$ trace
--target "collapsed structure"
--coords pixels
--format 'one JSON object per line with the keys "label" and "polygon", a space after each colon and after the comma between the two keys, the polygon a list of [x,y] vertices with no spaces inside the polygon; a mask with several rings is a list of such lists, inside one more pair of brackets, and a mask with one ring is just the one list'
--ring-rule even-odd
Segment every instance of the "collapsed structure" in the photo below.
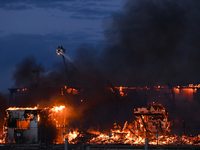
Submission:
{"label": "collapsed structure", "polygon": [[[65,111],[64,113],[65,106],[61,106],[59,107],[48,108],[40,109],[36,108],[38,107],[30,108],[19,108],[11,107],[6,110],[6,114],[4,122],[5,143],[37,143],[46,141],[47,132],[43,131],[50,129],[51,131],[51,135],[54,139],[49,142],[58,143],[63,141],[65,134],[66,129],[64,128],[66,123],[65,120]],[[131,132],[132,136],[140,136],[144,137],[148,135],[149,136],[155,136],[156,133],[164,134],[169,131],[169,124],[167,119],[168,115],[164,108],[159,104],[153,104],[149,107],[137,108],[134,109],[134,113],[137,119],[130,123],[126,122],[123,128],[119,130],[116,126],[111,135],[115,136],[116,132],[120,136],[120,133],[124,135],[126,133]],[[84,135],[78,134],[74,138],[69,137],[70,134],[66,135],[72,140],[70,141],[75,141],[75,139]],[[92,131],[90,134],[94,134],[96,138],[98,134],[102,136],[102,133]],[[98,140],[93,138],[94,139],[88,139],[92,142],[98,142]],[[53,136],[53,129],[55,134],[58,134]],[[118,138],[114,141],[117,142]],[[45,133],[45,139],[43,138]]]}
{"label": "collapsed structure", "polygon": [[160,132],[165,133],[169,131],[168,113],[165,109],[161,104],[157,104],[153,103],[150,107],[136,108],[134,109],[134,113],[137,119],[139,120],[141,119],[143,124],[146,131],[150,133],[156,133]]}
{"label": "collapsed structure", "polygon": [[66,106],[62,106],[50,108],[38,109],[37,107],[33,108],[8,108],[6,111],[6,115],[4,125],[4,143],[34,143],[57,144],[62,143],[65,138],[69,138],[69,143],[74,144],[80,143],[97,144],[111,144],[109,143],[118,144],[122,144],[143,145],[146,137],[150,138],[149,139],[149,144],[154,145],[158,144],[163,145],[171,145],[184,143],[190,145],[198,145],[200,140],[200,136],[193,137],[172,135],[169,133],[169,129],[170,125],[168,121],[168,114],[165,109],[161,104],[157,104],[153,103],[153,104],[147,107],[137,108],[134,109],[134,113],[137,119],[131,122],[127,122],[121,127],[116,123],[114,123],[114,127],[108,132],[101,132],[96,130],[90,129],[86,131],[82,131],[76,128],[71,129],[67,128],[67,124],[65,121],[65,117],[66,111],[64,111],[65,107]]}
{"label": "collapsed structure", "polygon": [[140,124],[143,124],[143,131],[140,130],[140,133],[145,132],[149,135],[146,136],[149,136],[153,134],[157,134],[157,137],[159,133],[160,135],[167,134],[169,131],[169,127],[170,125],[168,121],[168,113],[165,109],[161,104],[157,104],[153,103],[152,105],[148,107],[136,108],[134,110],[135,117],[136,117],[138,121],[137,122],[137,126],[140,126]]}
{"label": "collapsed structure", "polygon": [[[133,103],[127,103],[121,112],[125,110],[128,106],[133,110],[128,114],[132,118],[136,117],[136,120],[132,121],[124,118],[124,114],[122,114],[123,118],[123,123],[126,122],[123,127],[119,127],[119,124],[115,124],[113,129],[109,128],[110,134],[109,132],[103,133],[99,131],[94,131],[94,128],[83,132],[78,129],[68,128],[65,114],[63,110],[64,106],[67,102],[63,101],[64,97],[71,98],[69,102],[75,102],[70,104],[71,107],[81,108],[87,104],[83,89],[69,88],[66,86],[62,86],[56,89],[48,88],[49,93],[56,93],[62,98],[60,101],[63,107],[58,106],[51,108],[46,108],[38,109],[37,107],[33,108],[17,108],[13,107],[6,110],[6,116],[4,122],[4,143],[11,143],[63,143],[63,139],[66,137],[70,139],[69,142],[74,143],[82,142],[98,144],[113,143],[120,143],[143,144],[144,138],[147,137],[151,140],[151,144],[155,144],[155,140],[162,137],[165,144],[167,139],[168,144],[174,142],[174,140],[169,141],[169,139],[175,137],[169,136],[170,128],[169,130],[170,124],[168,121],[168,113],[162,105],[154,103],[146,107],[141,107],[147,105],[147,97],[150,102],[156,99],[167,99],[172,106],[175,107],[175,96],[176,99],[184,97],[188,101],[195,101],[199,100],[200,85],[196,85],[190,84],[191,85],[179,87],[181,86],[171,87],[167,86],[141,87],[115,87],[111,85],[107,88],[109,94],[105,96],[106,103],[108,99],[112,102],[117,99],[119,105],[115,105],[115,103],[110,103],[108,107],[101,107],[101,105],[95,105],[95,111],[90,111],[98,113],[97,109],[102,110],[102,108],[109,108],[120,107],[131,99],[135,99]],[[31,92],[35,93],[42,89],[38,87],[35,90],[26,88],[21,90],[19,89],[12,89],[10,100],[11,104],[18,103],[22,98],[26,100]],[[111,116],[108,120],[112,117],[117,120],[120,114],[119,109],[112,110],[116,115]],[[98,120],[101,116],[96,115]],[[66,113],[69,115],[73,116],[74,114]],[[76,128],[80,127],[76,123]],[[138,106],[137,104],[141,104],[143,106]]]}

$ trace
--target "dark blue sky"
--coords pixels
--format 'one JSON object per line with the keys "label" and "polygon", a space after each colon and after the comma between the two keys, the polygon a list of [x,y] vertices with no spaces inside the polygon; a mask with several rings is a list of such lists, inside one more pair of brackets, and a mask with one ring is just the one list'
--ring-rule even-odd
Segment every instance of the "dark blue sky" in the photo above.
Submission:
{"label": "dark blue sky", "polygon": [[54,54],[58,45],[62,45],[71,53],[82,43],[86,43],[94,45],[104,39],[102,24],[102,20],[106,18],[110,18],[112,13],[122,9],[124,3],[120,0],[59,0],[55,1],[53,0],[49,1],[23,0],[14,0],[8,1],[4,0],[0,2],[0,18],[1,22],[0,27],[0,49],[1,53],[0,66],[0,92],[8,92],[7,89],[13,86],[12,75],[17,63],[21,62],[23,58],[32,55],[36,58],[37,62],[42,63],[44,67],[49,67],[56,62],[62,62],[62,58]]}
{"label": "dark blue sky", "polygon": [[[200,52],[200,0],[60,0],[54,1],[18,0],[8,1],[0,1],[0,17],[1,21],[0,30],[0,48],[1,52],[0,67],[1,71],[0,80],[0,91],[6,92],[9,87],[13,87],[12,77],[15,76],[15,86],[20,87],[26,86],[31,76],[24,74],[31,71],[25,68],[33,69],[38,67],[42,73],[40,83],[52,83],[51,85],[43,84],[45,86],[59,86],[63,81],[58,81],[64,73],[59,72],[60,65],[55,63],[62,63],[61,71],[64,71],[62,58],[54,54],[57,46],[61,45],[66,49],[66,53],[76,67],[69,67],[72,78],[81,85],[83,82],[87,83],[103,83],[108,80],[114,85],[119,86],[142,86],[167,85],[168,82],[174,85],[200,84],[200,78],[199,60]],[[29,64],[24,65],[28,60],[22,61],[25,58],[30,59]],[[53,73],[48,70],[53,64]],[[21,64],[16,69],[17,63]]]}

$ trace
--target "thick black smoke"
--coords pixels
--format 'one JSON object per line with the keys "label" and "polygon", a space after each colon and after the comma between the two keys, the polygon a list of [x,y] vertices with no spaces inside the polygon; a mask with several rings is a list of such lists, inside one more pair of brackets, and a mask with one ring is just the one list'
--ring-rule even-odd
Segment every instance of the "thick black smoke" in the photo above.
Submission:
{"label": "thick black smoke", "polygon": [[[95,72],[93,71],[96,65],[97,64],[87,64],[92,67],[86,71],[78,65],[74,65],[69,62],[67,62],[68,75],[66,74],[64,64],[54,64],[51,69],[46,69],[39,63],[37,63],[36,59],[32,56],[28,56],[16,65],[16,69],[14,70],[13,79],[15,82],[15,87],[20,88],[27,88],[28,90],[21,93],[17,93],[13,100],[8,101],[10,106],[27,107],[32,107],[39,104],[41,108],[56,105],[63,104],[67,104],[73,108],[69,110],[71,115],[67,118],[70,126],[82,128],[84,130],[86,130],[92,126],[100,125],[100,128],[105,128],[109,129],[108,126],[112,126],[114,122],[118,122],[122,124],[127,120],[131,121],[134,117],[133,108],[137,106],[142,106],[142,104],[145,104],[139,96],[136,91],[131,92],[127,97],[123,99],[120,95],[118,90],[115,89],[111,82],[103,78],[97,67]],[[68,81],[77,81],[75,82],[69,82],[74,84],[72,87],[83,89],[79,93],[79,95],[66,94],[66,91],[63,97],[61,94],[61,86],[63,89],[63,85],[69,86]],[[39,79],[35,81],[36,76],[33,76],[37,69],[39,73],[38,77]],[[82,64],[86,64],[90,60],[82,59]],[[81,50],[83,50],[89,46],[83,44]],[[81,57],[85,52],[81,52],[76,55]],[[115,92],[111,92],[108,88],[112,87]],[[88,54],[90,56],[94,56],[89,54]],[[37,81],[37,84],[34,83]]]}
{"label": "thick black smoke", "polygon": [[[167,83],[171,83],[173,85],[187,85],[191,83],[197,84],[200,83],[199,59],[200,53],[200,8],[200,1],[196,0],[189,1],[185,0],[129,0],[124,4],[124,9],[113,14],[111,19],[104,19],[103,26],[106,40],[99,44],[97,49],[87,46],[82,46],[77,51],[74,61],[81,70],[86,76],[96,78],[101,80],[108,79],[113,85],[134,86],[140,86],[167,85]],[[191,102],[185,103],[185,99],[183,100],[176,100],[179,123],[180,127],[182,126],[181,118],[190,118],[197,115],[192,111],[197,102]],[[190,122],[194,123],[198,126],[200,121],[196,119]],[[164,103],[168,103],[162,99],[157,102]],[[175,114],[171,114],[172,117]]]}
{"label": "thick black smoke", "polygon": [[[55,64],[51,67],[53,68],[46,69],[41,63],[37,63],[37,61],[35,57],[31,55],[25,58],[20,62],[16,65],[16,67],[13,73],[13,78],[14,84],[13,89],[18,88],[23,88],[21,89],[27,88],[28,90],[21,93],[16,93],[16,96],[9,100],[9,105],[11,106],[15,106],[26,107],[35,106],[41,102],[47,102],[51,101],[51,99],[55,97],[55,99],[60,95],[60,91],[61,85],[67,84],[66,83],[66,77],[65,70],[60,68],[64,67],[63,66],[63,64]],[[52,104],[53,106],[53,101]]]}
{"label": "thick black smoke", "polygon": [[[106,91],[106,86],[110,87],[115,86],[140,86],[165,85],[170,82],[173,85],[183,85],[191,83],[200,83],[199,59],[200,51],[200,27],[200,1],[196,0],[140,0],[129,0],[124,4],[124,9],[113,14],[111,19],[105,19],[103,23],[105,38],[96,48],[86,44],[81,45],[75,52],[75,55],[71,58],[73,65],[68,62],[68,77],[66,81],[66,73],[63,64],[56,64],[50,69],[45,69],[42,65],[37,63],[35,58],[30,57],[25,59],[17,65],[13,78],[15,82],[15,86],[25,86],[32,87],[30,70],[40,70],[39,87],[58,87],[62,84],[68,83],[72,86],[84,87],[84,91],[81,97],[84,103],[78,103],[71,97],[66,98],[66,101],[76,107],[80,118],[76,120],[76,124],[79,120],[79,125],[85,126],[89,124],[94,125],[98,124],[103,125],[108,122],[111,123],[118,120],[122,122],[133,118],[133,109],[144,104],[143,98],[135,90],[125,98],[121,99],[118,92],[113,93]],[[59,96],[51,92],[42,91],[29,94],[30,101],[24,100],[22,104],[26,105],[43,101],[48,101],[53,97]],[[191,111],[190,115],[194,114]]]}
{"label": "thick black smoke", "polygon": [[200,42],[199,41],[200,34],[199,27],[200,23],[199,18],[200,12],[199,8],[200,2],[195,0],[189,1],[153,0],[130,0],[124,5],[124,11],[114,14],[111,23],[105,23],[105,35],[110,44],[104,52],[104,60],[108,75],[116,84],[133,85],[156,85],[160,84],[164,85],[168,82],[176,85],[179,84],[198,83],[200,73],[198,68],[199,60],[197,58],[199,55]]}
{"label": "thick black smoke", "polygon": [[25,58],[21,62],[17,64],[15,69],[13,73],[13,78],[12,78],[14,81],[14,85],[19,88],[30,87],[32,84],[33,79],[32,78],[32,71],[35,70],[39,70],[40,72],[44,72],[44,66],[43,68],[42,64],[37,64],[36,62],[36,58],[35,60],[34,56],[29,56]]}
{"label": "thick black smoke", "polygon": [[[103,26],[106,40],[103,45],[99,44],[99,47],[106,47],[103,50],[99,48],[97,49],[89,47],[82,47],[76,51],[79,56],[74,59],[76,63],[81,66],[81,69],[89,75],[96,74],[94,75],[101,74],[105,78],[110,80],[117,85],[129,85],[131,86],[136,85],[140,86],[151,85],[165,85],[169,82],[174,85],[180,84],[199,83],[199,78],[200,72],[198,68],[199,60],[199,53],[200,43],[198,39],[200,38],[200,32],[199,28],[200,22],[199,16],[200,12],[199,8],[200,4],[198,0],[185,1],[179,0],[174,1],[172,0],[128,0],[125,4],[123,10],[113,14],[111,19],[104,19]],[[104,44],[108,42],[107,46]],[[81,57],[79,53],[83,54]]]}

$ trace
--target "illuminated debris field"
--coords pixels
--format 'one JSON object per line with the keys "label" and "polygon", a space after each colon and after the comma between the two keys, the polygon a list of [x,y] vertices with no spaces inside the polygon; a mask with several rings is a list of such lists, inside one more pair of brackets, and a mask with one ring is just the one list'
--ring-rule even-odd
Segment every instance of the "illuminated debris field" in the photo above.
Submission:
{"label": "illuminated debris field", "polygon": [[62,144],[65,138],[68,138],[70,144],[86,143],[89,144],[122,144],[141,145],[145,145],[145,138],[149,138],[149,144],[152,145],[193,145],[200,145],[200,136],[186,136],[170,135],[170,124],[168,121],[168,113],[162,105],[153,103],[149,107],[135,108],[134,111],[136,118],[133,122],[127,122],[127,120],[122,128],[116,123],[113,124],[113,128],[108,131],[101,132],[97,130],[90,129],[84,132],[77,128],[68,128],[67,123],[65,120],[65,116],[67,112],[67,107],[63,105],[59,106],[55,106],[51,108],[47,108],[39,109],[37,107],[31,108],[18,108],[15,107],[6,109],[6,114],[4,126],[4,134],[1,143],[38,143],[40,142],[50,144]]}

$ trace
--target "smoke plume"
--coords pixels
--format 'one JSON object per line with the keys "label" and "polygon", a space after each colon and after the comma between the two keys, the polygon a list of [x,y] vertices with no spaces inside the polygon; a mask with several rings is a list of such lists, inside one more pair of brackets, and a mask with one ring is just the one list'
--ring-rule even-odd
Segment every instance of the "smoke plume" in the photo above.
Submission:
{"label": "smoke plume", "polygon": [[[127,0],[123,8],[123,9],[113,14],[111,19],[106,18],[103,22],[105,40],[100,43],[97,48],[86,46],[78,48],[73,62],[80,66],[82,72],[88,77],[95,78],[101,81],[109,80],[113,85],[120,86],[143,86],[166,85],[170,83],[173,85],[187,85],[191,83],[196,84],[200,83],[199,59],[200,53],[200,43],[198,39],[200,38],[200,32],[199,28],[200,24],[200,1],[196,0],[186,1],[188,0]],[[186,100],[176,100],[178,115],[180,128],[182,119],[197,115],[193,110],[196,108],[198,102],[182,102]],[[162,104],[168,103],[164,96],[164,99],[157,100]],[[200,121],[196,119],[192,121],[190,123],[198,125]],[[152,103],[152,97],[147,100]],[[132,104],[133,108],[137,105]],[[173,109],[169,106],[169,110]],[[182,113],[186,111],[188,113]],[[175,114],[171,114],[172,117]]]}
{"label": "smoke plume", "polygon": [[166,85],[168,82],[174,85],[180,84],[199,83],[199,77],[200,73],[198,68],[199,60],[198,58],[199,54],[199,48],[200,44],[199,42],[200,32],[199,27],[200,23],[199,18],[200,11],[199,8],[200,2],[196,0],[188,1],[183,1],[179,0],[175,1],[171,0],[129,0],[124,4],[124,9],[113,14],[111,19],[104,19],[103,24],[105,38],[104,45],[99,44],[99,47],[106,47],[102,50],[89,47],[81,47],[77,52],[78,57],[75,57],[76,64],[81,65],[81,69],[89,75],[94,74],[101,74],[105,78],[110,80],[116,85],[127,85],[131,86],[136,85],[140,86],[151,85]]}
{"label": "smoke plume", "polygon": [[[32,56],[25,59],[17,65],[13,75],[13,79],[16,87],[28,87],[33,88],[31,70],[39,70],[39,78],[38,85],[41,87],[39,91],[33,91],[18,104],[28,106],[43,101],[49,101],[60,96],[54,92],[44,91],[48,87],[58,87],[62,84],[69,83],[70,86],[85,88],[81,96],[75,100],[73,97],[66,97],[64,101],[76,107],[79,119],[76,123],[83,126],[100,124],[103,125],[108,122],[112,123],[117,120],[122,122],[133,118],[133,109],[136,107],[144,106],[145,102],[141,96],[135,91],[129,94],[126,98],[121,99],[118,92],[108,92],[105,87],[120,86],[142,86],[165,85],[170,82],[173,85],[185,85],[191,83],[200,83],[200,72],[198,68],[200,61],[199,57],[200,51],[200,32],[199,28],[200,24],[200,1],[196,0],[139,0],[127,0],[122,10],[112,14],[112,18],[103,20],[103,24],[105,40],[100,42],[97,48],[87,44],[82,44],[75,52],[71,59],[73,63],[67,62],[69,77],[66,81],[66,73],[63,64],[55,64],[49,69],[45,69],[42,64],[38,64]],[[83,103],[79,103],[82,98]],[[30,101],[26,101],[28,97]],[[190,115],[194,114],[191,111]]]}

